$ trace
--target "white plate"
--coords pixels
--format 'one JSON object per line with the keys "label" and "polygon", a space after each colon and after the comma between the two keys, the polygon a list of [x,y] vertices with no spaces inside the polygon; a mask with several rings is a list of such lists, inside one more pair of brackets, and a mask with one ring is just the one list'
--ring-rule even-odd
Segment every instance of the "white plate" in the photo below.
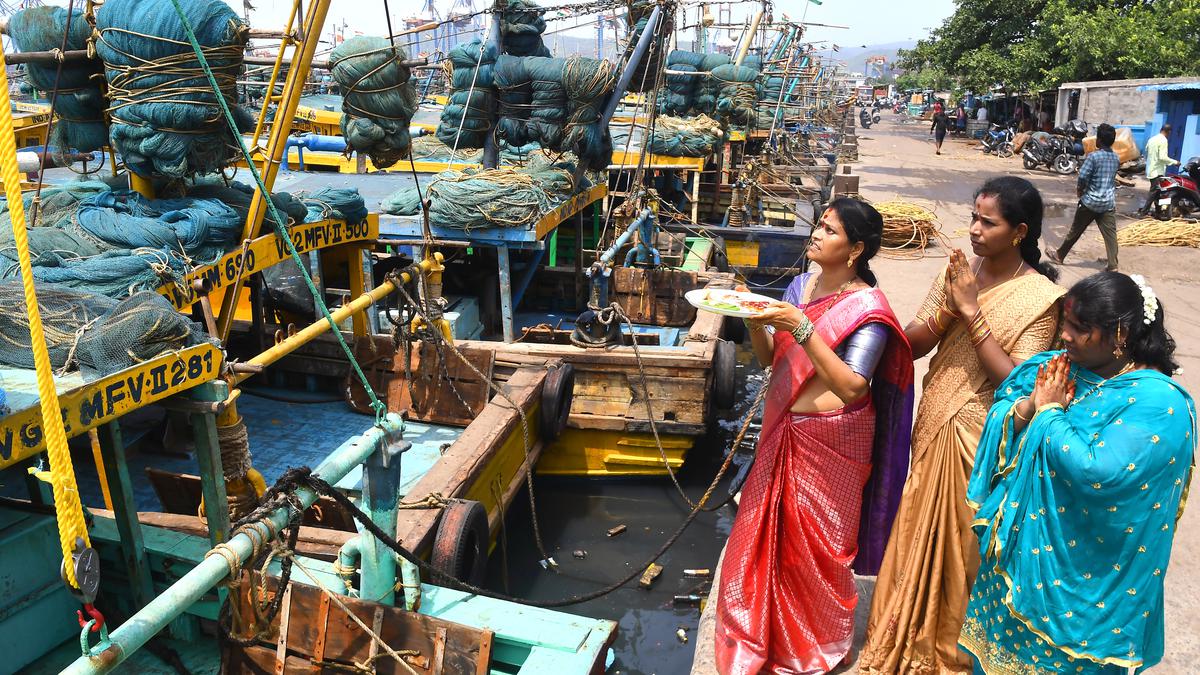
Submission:
{"label": "white plate", "polygon": [[696,289],[686,293],[685,298],[688,302],[698,309],[727,316],[743,318],[751,318],[760,314],[761,310],[750,310],[739,307],[735,309],[724,306],[714,305],[709,303],[725,301],[737,306],[742,301],[774,302],[773,298],[753,293],[716,289]]}

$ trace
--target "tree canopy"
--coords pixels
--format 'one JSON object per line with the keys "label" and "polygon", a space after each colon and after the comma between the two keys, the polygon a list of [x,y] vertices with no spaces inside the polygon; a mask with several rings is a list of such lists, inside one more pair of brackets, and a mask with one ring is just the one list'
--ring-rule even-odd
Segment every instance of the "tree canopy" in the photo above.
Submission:
{"label": "tree canopy", "polygon": [[1200,71],[1200,0],[1028,0],[1018,3],[1007,0],[956,0],[956,12],[911,50],[901,51],[898,65],[907,71],[905,81],[932,81],[944,77],[961,87],[986,92],[996,87],[1020,91],[1056,89],[1062,82],[1193,75]]}

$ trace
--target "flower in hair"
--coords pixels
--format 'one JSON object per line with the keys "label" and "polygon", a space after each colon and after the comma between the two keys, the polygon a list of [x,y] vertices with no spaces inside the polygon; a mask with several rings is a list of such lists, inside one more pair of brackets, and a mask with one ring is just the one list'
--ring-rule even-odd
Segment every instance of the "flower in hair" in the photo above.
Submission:
{"label": "flower in hair", "polygon": [[1159,303],[1156,295],[1154,291],[1147,283],[1145,279],[1142,275],[1134,274],[1129,277],[1136,283],[1140,290],[1143,301],[1143,323],[1147,325],[1152,323],[1156,315],[1159,308]]}

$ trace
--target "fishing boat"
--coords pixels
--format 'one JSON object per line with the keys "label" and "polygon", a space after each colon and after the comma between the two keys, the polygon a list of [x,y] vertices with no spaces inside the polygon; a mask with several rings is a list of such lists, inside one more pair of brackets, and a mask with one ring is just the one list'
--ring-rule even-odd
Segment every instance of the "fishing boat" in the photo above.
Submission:
{"label": "fishing boat", "polygon": [[[375,348],[366,309],[407,283],[439,287],[445,270],[437,252],[395,267],[378,285],[370,281],[367,251],[379,237],[378,219],[341,214],[284,220],[270,196],[298,98],[294,93],[275,100],[281,119],[255,139],[254,182],[239,245],[175,277],[168,253],[159,271],[169,282],[129,281],[141,293],[120,301],[89,290],[46,285],[33,273],[19,185],[5,184],[25,284],[5,288],[25,309],[5,313],[18,327],[5,335],[31,345],[34,369],[12,355],[3,373],[6,408],[0,422],[0,466],[6,483],[25,488],[0,504],[0,523],[14,553],[0,563],[7,594],[3,616],[9,665],[31,671],[104,672],[126,663],[140,673],[219,663],[234,672],[379,663],[382,672],[594,672],[602,669],[616,625],[480,595],[456,580],[479,583],[493,532],[548,439],[559,432],[570,403],[569,366],[550,359],[511,371],[502,386],[484,378],[475,397],[447,424],[443,407],[430,404],[445,384],[430,354],[405,406],[381,401],[365,375],[356,382],[374,417],[319,400],[321,391],[338,390]],[[311,290],[317,317],[297,328],[284,308],[266,312],[257,275],[293,263]],[[150,172],[128,174],[134,192],[111,195],[156,215],[154,193],[165,185]],[[71,326],[76,337],[56,375],[43,337],[59,348],[67,323],[92,302],[105,313]],[[302,12],[298,2],[284,35],[316,34],[330,3],[316,0]],[[92,448],[97,477],[86,481],[74,470],[70,438]],[[130,326],[148,316],[155,330],[169,322],[181,330],[156,347]],[[311,58],[317,41],[290,40],[284,47],[297,65]],[[286,364],[303,347],[323,355],[324,370]],[[295,66],[279,84],[298,94],[306,69]],[[15,143],[0,143],[6,175],[16,175]],[[323,252],[317,282],[297,263]],[[331,312],[326,305],[338,285],[353,298]],[[129,354],[111,359],[78,346],[94,341],[112,354]],[[14,139],[12,115],[1,115],[4,140]],[[183,8],[176,27],[197,42]],[[61,620],[82,604],[79,624]],[[210,3],[203,11],[229,12],[222,3]],[[268,381],[256,388],[242,384],[250,377]],[[398,565],[387,543],[407,557]],[[451,341],[439,343],[467,362]],[[107,186],[88,186],[107,200]],[[222,604],[239,619],[221,618]],[[439,329],[446,319],[425,317]],[[110,258],[119,250],[105,239]],[[235,590],[257,588],[252,598]]]}

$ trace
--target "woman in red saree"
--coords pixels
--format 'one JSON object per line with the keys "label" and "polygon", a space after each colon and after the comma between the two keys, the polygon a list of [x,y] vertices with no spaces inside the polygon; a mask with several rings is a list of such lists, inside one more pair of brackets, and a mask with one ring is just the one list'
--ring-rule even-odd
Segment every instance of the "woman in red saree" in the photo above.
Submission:
{"label": "woman in red saree", "polygon": [[726,675],[759,673],[804,674],[828,672],[850,652],[857,595],[852,570],[873,575],[878,569],[906,476],[913,400],[913,372],[910,346],[885,297],[876,287],[868,262],[881,246],[882,217],[868,204],[845,198],[832,202],[814,232],[807,256],[821,267],[821,274],[802,274],[793,281],[781,303],[773,303],[749,329],[759,362],[773,364],[757,457],[746,482],[722,565],[716,627],[717,668]]}

